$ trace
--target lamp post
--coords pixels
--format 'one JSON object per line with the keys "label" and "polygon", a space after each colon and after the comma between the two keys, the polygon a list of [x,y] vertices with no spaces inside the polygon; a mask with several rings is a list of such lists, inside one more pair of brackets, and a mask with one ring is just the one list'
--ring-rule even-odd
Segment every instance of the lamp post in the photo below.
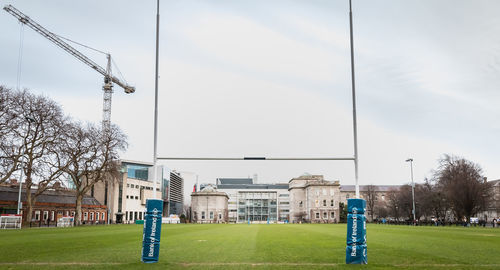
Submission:
{"label": "lamp post", "polygon": [[22,203],[21,198],[22,188],[23,174],[24,168],[24,164],[21,160],[21,172],[19,184],[18,205],[17,203],[17,214],[19,215],[22,208]]}
{"label": "lamp post", "polygon": [[417,222],[416,221],[415,205],[414,190],[414,186],[415,188],[413,177],[413,160],[412,158],[408,158],[406,161],[406,162],[410,162],[411,173],[412,189],[412,205],[413,223]]}

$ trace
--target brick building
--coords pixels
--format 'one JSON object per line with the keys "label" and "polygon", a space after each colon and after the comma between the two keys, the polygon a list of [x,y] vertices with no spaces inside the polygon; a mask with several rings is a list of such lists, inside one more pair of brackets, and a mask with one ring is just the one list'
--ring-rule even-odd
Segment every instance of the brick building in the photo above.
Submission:
{"label": "brick building", "polygon": [[[56,226],[58,218],[65,216],[75,216],[75,204],[76,198],[73,191],[64,189],[49,189],[37,197],[33,210],[30,226]],[[82,203],[82,222],[85,224],[104,224],[107,219],[107,208],[99,202],[93,197],[89,196],[84,196]],[[18,201],[19,185],[15,182],[9,185],[4,185],[0,186],[0,214],[16,214]],[[24,221],[26,217],[25,191],[22,189],[21,200],[23,204],[21,212]]]}

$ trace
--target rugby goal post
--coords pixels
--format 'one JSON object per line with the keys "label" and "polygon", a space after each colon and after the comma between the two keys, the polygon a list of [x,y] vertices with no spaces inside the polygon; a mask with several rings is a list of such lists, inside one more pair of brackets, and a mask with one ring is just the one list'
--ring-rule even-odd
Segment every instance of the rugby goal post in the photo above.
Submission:
{"label": "rugby goal post", "polygon": [[22,216],[21,215],[13,214],[4,214],[0,215],[0,229],[21,229],[22,220]]}

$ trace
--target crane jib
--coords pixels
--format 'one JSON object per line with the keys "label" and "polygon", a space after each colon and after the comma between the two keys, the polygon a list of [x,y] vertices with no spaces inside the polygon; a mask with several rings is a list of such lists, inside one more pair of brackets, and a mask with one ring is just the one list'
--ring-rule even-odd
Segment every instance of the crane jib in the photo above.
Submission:
{"label": "crane jib", "polygon": [[[110,76],[109,72],[79,51],[61,39],[55,34],[49,31],[30,18],[30,17],[24,14],[11,5],[6,5],[3,9],[18,19],[22,23],[29,26],[31,28],[54,43],[56,45],[75,57],[98,72],[104,76]],[[125,93],[135,93],[135,87],[130,86],[113,76],[112,81],[118,85],[123,88]]]}

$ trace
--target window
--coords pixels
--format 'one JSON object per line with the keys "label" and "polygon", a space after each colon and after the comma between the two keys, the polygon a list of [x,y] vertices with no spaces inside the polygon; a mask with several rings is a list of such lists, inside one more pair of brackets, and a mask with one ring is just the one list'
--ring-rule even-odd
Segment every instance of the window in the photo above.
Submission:
{"label": "window", "polygon": [[290,203],[286,201],[280,201],[280,203],[278,204],[283,205],[287,205]]}
{"label": "window", "polygon": [[326,188],[324,188],[323,187],[322,192],[325,197],[327,195],[327,191]]}
{"label": "window", "polygon": [[130,184],[127,184],[127,188],[131,187],[130,186]]}
{"label": "window", "polygon": [[69,211],[65,211],[65,216],[69,216]]}
{"label": "window", "polygon": [[210,212],[210,219],[211,221],[214,217],[214,214],[211,210]]}
{"label": "window", "polygon": [[97,212],[95,213],[96,221],[99,221],[99,213]]}
{"label": "window", "polygon": [[127,195],[126,198],[129,199],[129,195]]}
{"label": "window", "polygon": [[88,219],[88,212],[84,212],[84,221],[87,221]]}
{"label": "window", "polygon": [[140,212],[139,213],[139,220],[142,220],[142,214],[144,213]]}
{"label": "window", "polygon": [[38,210],[36,211],[35,212],[35,220],[38,221],[40,220],[40,211]]}
{"label": "window", "polygon": [[331,217],[332,219],[335,218],[335,212],[331,212]]}
{"label": "window", "polygon": [[334,190],[332,187],[330,190],[330,195],[333,196],[334,196]]}
{"label": "window", "polygon": [[205,218],[205,213],[203,210],[201,213],[201,219],[204,220]]}
{"label": "window", "polygon": [[320,191],[319,188],[315,190],[316,196],[319,196],[320,195]]}
{"label": "window", "polygon": [[90,221],[93,221],[94,219],[94,214],[92,211],[90,214]]}
{"label": "window", "polygon": [[331,204],[329,205],[334,206],[334,200],[331,200]]}
{"label": "window", "polygon": [[320,214],[321,213],[317,212],[314,214],[316,215],[316,219],[319,219],[320,218]]}
{"label": "window", "polygon": [[327,206],[327,201],[325,200],[323,200],[323,206]]}
{"label": "window", "polygon": [[48,220],[49,216],[48,211],[43,211],[43,220]]}
{"label": "window", "polygon": [[135,199],[138,200],[138,196],[135,196]]}
{"label": "window", "polygon": [[222,220],[222,214],[219,213],[219,220]]}
{"label": "window", "polygon": [[72,211],[71,213],[71,217],[74,217],[75,215],[75,211]]}
{"label": "window", "polygon": [[328,213],[327,212],[323,212],[323,219],[328,219]]}
{"label": "window", "polygon": [[105,220],[105,214],[103,211],[101,214],[101,220]]}
{"label": "window", "polygon": [[55,211],[51,211],[51,221],[54,221],[55,219]]}
{"label": "window", "polygon": [[315,204],[317,208],[319,205],[319,200],[315,200]]}
{"label": "window", "polygon": [[299,207],[303,207],[303,202],[301,201],[299,201]]}

